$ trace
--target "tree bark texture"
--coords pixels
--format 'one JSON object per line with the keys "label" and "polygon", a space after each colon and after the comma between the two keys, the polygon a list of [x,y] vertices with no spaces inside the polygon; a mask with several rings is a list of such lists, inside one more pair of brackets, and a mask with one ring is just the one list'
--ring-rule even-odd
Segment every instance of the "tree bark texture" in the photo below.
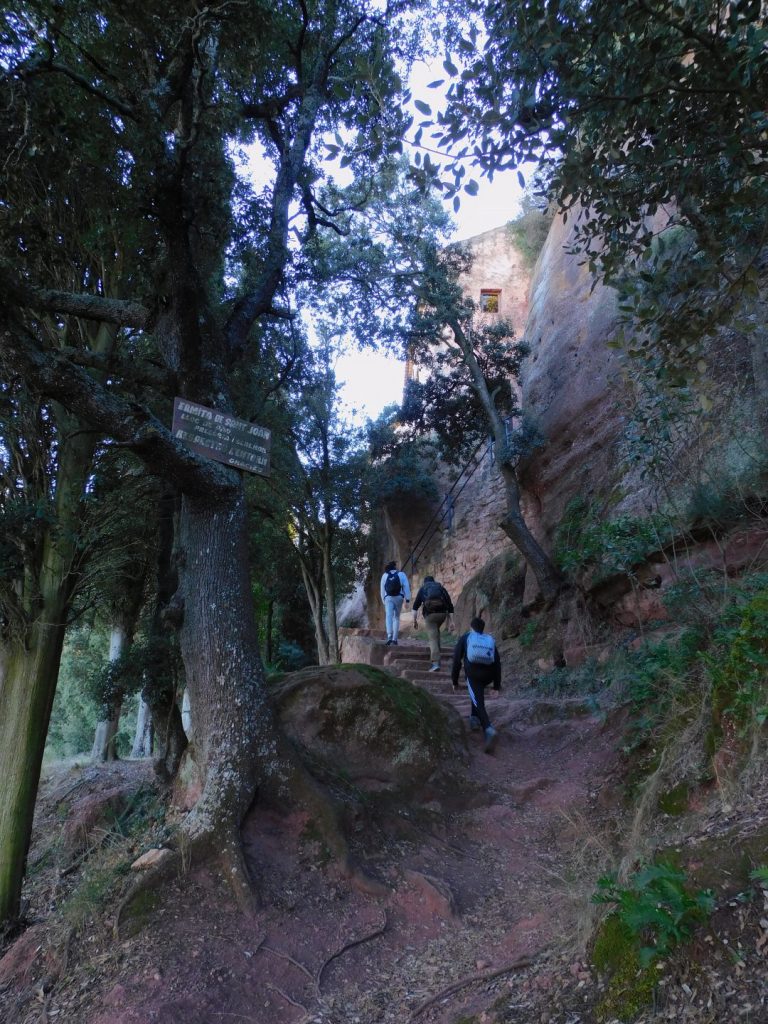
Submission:
{"label": "tree bark texture", "polygon": [[139,701],[136,727],[130,756],[134,759],[150,757],[152,753],[153,739],[152,719],[149,706],[142,696]]}
{"label": "tree bark texture", "polygon": [[328,664],[338,664],[340,660],[337,618],[336,613],[336,598],[335,585],[331,558],[330,541],[323,547],[323,565],[325,585],[325,603],[327,614],[328,660]]}
{"label": "tree bark texture", "polygon": [[62,439],[59,450],[54,523],[40,539],[41,553],[39,567],[24,599],[30,621],[24,637],[7,642],[0,694],[0,894],[0,922],[15,918],[19,913],[22,885],[44,748],[57,682],[68,612],[78,573],[80,503],[91,466],[95,442],[93,436],[77,430],[77,420],[54,405]]}
{"label": "tree bark texture", "polygon": [[315,579],[307,560],[299,553],[303,581],[309,604],[313,622],[318,661],[318,665],[325,665],[330,663],[330,656],[329,639],[323,615],[323,596],[320,582]]}
{"label": "tree bark texture", "polygon": [[502,464],[500,468],[505,490],[507,513],[500,525],[521,553],[527,564],[535,575],[544,600],[549,603],[555,599],[563,587],[564,578],[532,533],[525,521],[520,508],[520,497],[516,474],[511,467]]}
{"label": "tree bark texture", "polygon": [[0,801],[0,922],[17,919],[19,913],[22,884],[31,834],[35,803],[48,727],[57,681],[65,630],[64,623],[66,601],[50,602],[30,631],[28,645],[17,644],[8,654],[0,691],[0,778],[2,782],[2,797]]}
{"label": "tree bark texture", "polygon": [[219,500],[215,507],[187,496],[183,499],[180,526],[180,592],[184,611],[180,639],[194,720],[194,757],[203,779],[203,792],[184,826],[192,838],[206,834],[230,835],[237,830],[259,787],[278,793],[287,789],[294,766],[288,758],[267,697],[263,668],[258,648],[247,557],[247,515],[244,493],[241,487],[233,498]]}

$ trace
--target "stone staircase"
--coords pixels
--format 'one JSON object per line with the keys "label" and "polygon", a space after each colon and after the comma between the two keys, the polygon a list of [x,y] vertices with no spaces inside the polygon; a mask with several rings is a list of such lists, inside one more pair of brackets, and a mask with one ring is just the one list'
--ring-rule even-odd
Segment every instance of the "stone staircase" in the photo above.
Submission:
{"label": "stone staircase", "polygon": [[387,647],[383,657],[383,667],[392,674],[423,688],[439,699],[449,704],[464,715],[468,704],[466,689],[463,684],[463,672],[461,678],[458,692],[452,691],[451,678],[452,646],[441,650],[441,667],[439,671],[429,672],[431,661],[428,644],[424,641],[400,639],[397,646]]}
{"label": "stone staircase", "polygon": [[453,692],[451,684],[451,667],[453,651],[453,643],[444,644],[441,653],[441,669],[435,672],[428,671],[431,661],[428,644],[425,640],[412,638],[409,628],[401,628],[397,646],[386,646],[386,634],[385,630],[366,627],[339,631],[343,634],[359,638],[366,646],[358,649],[357,656],[353,655],[349,660],[363,660],[363,654],[367,663],[380,666],[388,672],[428,691],[436,698],[452,706],[463,716],[467,715],[468,699],[462,671],[459,683],[459,691]]}

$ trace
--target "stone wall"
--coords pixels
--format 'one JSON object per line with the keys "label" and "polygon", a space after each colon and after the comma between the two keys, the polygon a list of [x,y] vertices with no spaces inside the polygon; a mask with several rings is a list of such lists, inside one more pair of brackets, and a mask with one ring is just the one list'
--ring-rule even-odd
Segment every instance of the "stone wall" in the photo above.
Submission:
{"label": "stone wall", "polygon": [[462,279],[466,293],[479,304],[482,289],[499,290],[499,315],[512,323],[516,337],[522,336],[528,316],[528,297],[531,274],[506,225],[504,225],[476,236],[466,241],[473,254],[472,268]]}

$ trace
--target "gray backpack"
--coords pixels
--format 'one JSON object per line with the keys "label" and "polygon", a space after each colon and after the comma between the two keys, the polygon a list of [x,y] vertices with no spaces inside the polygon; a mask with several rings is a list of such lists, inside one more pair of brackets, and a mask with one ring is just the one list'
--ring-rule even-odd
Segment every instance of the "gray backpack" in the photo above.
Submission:
{"label": "gray backpack", "polygon": [[493,665],[495,658],[495,642],[492,636],[482,633],[478,633],[473,630],[467,635],[466,652],[467,663],[478,665]]}

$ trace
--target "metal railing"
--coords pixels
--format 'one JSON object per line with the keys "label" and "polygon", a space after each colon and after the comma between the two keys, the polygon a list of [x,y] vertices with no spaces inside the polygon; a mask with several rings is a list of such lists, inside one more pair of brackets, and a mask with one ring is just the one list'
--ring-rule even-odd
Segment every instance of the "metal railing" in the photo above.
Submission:
{"label": "metal railing", "polygon": [[449,520],[449,529],[452,523],[456,501],[463,491],[487,454],[492,453],[493,443],[492,439],[483,439],[477,446],[435,512],[419,538],[413,545],[409,554],[401,566],[401,571],[406,571],[410,564],[412,574],[416,571],[419,559],[423,556],[429,544],[445,520]]}

